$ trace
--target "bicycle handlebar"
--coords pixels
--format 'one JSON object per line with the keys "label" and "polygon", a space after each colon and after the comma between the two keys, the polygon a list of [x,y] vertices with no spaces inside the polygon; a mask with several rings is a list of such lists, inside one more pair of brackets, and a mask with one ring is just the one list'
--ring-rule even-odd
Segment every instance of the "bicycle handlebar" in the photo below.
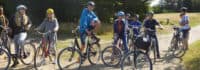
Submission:
{"label": "bicycle handlebar", "polygon": [[155,30],[148,28],[145,29],[148,31],[156,32],[155,31]]}
{"label": "bicycle handlebar", "polygon": [[49,33],[50,33],[50,31],[46,32],[42,33],[44,32],[37,31],[38,34],[45,35]]}
{"label": "bicycle handlebar", "polygon": [[5,30],[9,29],[9,27],[5,27],[1,25],[0,24],[0,28],[3,28]]}

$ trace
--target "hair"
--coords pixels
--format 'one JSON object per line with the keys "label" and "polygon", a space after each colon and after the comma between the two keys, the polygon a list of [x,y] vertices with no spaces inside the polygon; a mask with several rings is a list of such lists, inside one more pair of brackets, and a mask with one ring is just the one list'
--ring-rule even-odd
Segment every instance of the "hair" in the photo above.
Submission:
{"label": "hair", "polygon": [[[17,26],[21,26],[21,19],[20,20],[21,16],[18,11],[17,13],[16,11],[15,16],[15,18],[14,19]],[[22,16],[25,18],[22,20],[24,23],[22,24],[26,25],[28,23],[28,19],[29,20],[27,15]]]}
{"label": "hair", "polygon": [[3,7],[4,6],[0,5],[0,9],[3,9]]}
{"label": "hair", "polygon": [[180,16],[184,16],[186,14],[182,13],[181,12]]}

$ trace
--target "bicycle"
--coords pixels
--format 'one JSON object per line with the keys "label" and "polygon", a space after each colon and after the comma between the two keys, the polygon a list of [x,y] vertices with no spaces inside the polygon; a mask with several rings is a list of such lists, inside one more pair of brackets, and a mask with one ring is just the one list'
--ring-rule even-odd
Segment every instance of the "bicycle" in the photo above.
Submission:
{"label": "bicycle", "polygon": [[118,46],[114,46],[114,44],[106,47],[102,52],[101,57],[103,64],[109,67],[115,67],[119,65],[121,61],[123,55],[123,51],[125,51],[124,48],[123,44],[121,39],[119,39],[117,45]]}
{"label": "bicycle", "polygon": [[[72,29],[72,33],[74,34],[74,39],[72,43],[71,42],[71,46],[65,48],[60,51],[58,55],[58,59],[57,61],[59,69],[62,70],[69,69],[67,70],[72,69],[76,69],[76,70],[80,69],[81,65],[85,60],[87,58],[90,63],[91,64],[93,65],[98,63],[100,59],[101,49],[99,42],[101,40],[97,38],[93,32],[91,35],[92,36],[87,36],[86,39],[86,48],[85,52],[87,53],[81,53],[80,48],[78,41],[78,31],[79,27],[76,27],[73,31]],[[78,63],[77,61],[78,59]]]}
{"label": "bicycle", "polygon": [[10,28],[2,26],[1,24],[0,27],[1,28],[3,29],[1,33],[1,45],[5,46],[5,48],[10,54],[10,45],[11,47],[10,43],[11,45],[11,40],[9,36],[8,35]]}
{"label": "bicycle", "polygon": [[185,53],[186,51],[186,47],[184,46],[183,37],[183,33],[181,32],[179,27],[175,26],[173,27],[174,31],[173,36],[171,40],[170,46],[169,50],[170,49],[171,52],[172,50],[172,55],[178,58],[182,57]]}
{"label": "bicycle", "polygon": [[[49,57],[49,61],[51,61],[52,63],[53,59],[52,56],[55,56],[56,54],[55,50],[56,52],[55,48],[50,47],[50,42],[46,40],[45,36],[46,36],[51,32],[46,32],[44,33],[37,31],[38,34],[42,36],[43,37],[41,37],[38,39],[32,40],[32,42],[37,42],[38,44],[38,46],[35,53],[34,58],[34,67],[36,70],[40,69],[38,68],[41,67],[41,66],[46,64],[46,60],[48,59],[45,59]],[[54,51],[54,53],[51,52]],[[55,57],[54,60],[56,60]]]}
{"label": "bicycle", "polygon": [[[17,61],[15,58],[16,58],[19,58],[22,63],[26,65],[30,65],[32,63],[33,59],[28,58],[35,53],[30,53],[35,51],[34,45],[33,47],[33,44],[29,44],[31,43],[25,41],[23,46],[20,47],[19,52],[18,52],[14,54],[11,53],[11,47],[10,49],[11,43],[11,41],[8,35],[9,29],[8,27],[0,26],[2,29],[3,27],[3,30],[1,34],[1,41],[2,39],[1,44],[1,49],[5,49],[6,53],[7,51],[6,55],[8,55],[6,59],[10,61],[8,61],[9,64],[4,68],[8,69],[11,61],[11,58],[14,58],[13,60],[14,62],[16,60]],[[33,50],[30,50],[31,49]]]}
{"label": "bicycle", "polygon": [[147,52],[149,56],[149,58],[152,51],[153,53],[153,63],[155,63],[157,58],[158,58],[157,55],[158,53],[156,52],[157,46],[156,48],[156,43],[157,45],[155,37],[152,37],[156,35],[156,31],[149,28],[147,28],[145,32],[146,40],[149,40],[150,41],[150,45],[148,50],[147,51]]}
{"label": "bicycle", "polygon": [[4,49],[2,48],[5,46],[0,46],[0,61],[1,65],[0,63],[0,69],[3,70],[8,70],[9,66],[11,62],[11,57],[9,53]]}
{"label": "bicycle", "polygon": [[0,27],[3,29],[1,33],[1,37],[0,50],[0,61],[1,65],[0,63],[0,69],[7,70],[8,70],[9,66],[11,62],[10,48],[10,40],[7,34],[8,34],[8,28],[5,27],[1,25]]}
{"label": "bicycle", "polygon": [[144,51],[143,53],[143,49],[142,49],[137,46],[142,44],[136,44],[139,42],[137,42],[139,38],[142,38],[142,36],[136,36],[133,34],[131,35],[130,36],[131,40],[130,43],[131,43],[129,47],[131,48],[129,50],[131,51],[126,55],[124,55],[126,56],[122,58],[121,65],[121,70],[152,70],[153,68],[153,66],[150,58]]}

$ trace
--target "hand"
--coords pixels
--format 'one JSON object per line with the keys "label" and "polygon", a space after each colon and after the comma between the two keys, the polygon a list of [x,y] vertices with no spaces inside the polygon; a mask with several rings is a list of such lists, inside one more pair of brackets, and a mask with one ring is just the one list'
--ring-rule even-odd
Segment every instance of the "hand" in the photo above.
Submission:
{"label": "hand", "polygon": [[91,34],[91,32],[87,30],[88,31],[86,31],[89,37]]}
{"label": "hand", "polygon": [[163,30],[164,28],[163,27],[159,27],[159,29]]}
{"label": "hand", "polygon": [[38,31],[38,28],[35,28],[34,31]]}

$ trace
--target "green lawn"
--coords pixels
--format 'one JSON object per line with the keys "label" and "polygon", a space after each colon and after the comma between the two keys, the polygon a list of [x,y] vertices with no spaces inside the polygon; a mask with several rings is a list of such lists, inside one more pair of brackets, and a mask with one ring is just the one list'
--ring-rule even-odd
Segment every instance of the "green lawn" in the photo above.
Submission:
{"label": "green lawn", "polygon": [[200,70],[200,51],[199,53],[200,49],[200,40],[196,42],[192,44],[191,44],[189,49],[183,57],[183,62],[186,68],[186,70]]}
{"label": "green lawn", "polygon": [[[159,30],[158,28],[158,34],[167,34],[172,33],[172,27],[174,26],[170,25],[171,24],[174,24],[178,25],[178,21],[180,20],[179,15],[179,13],[164,13],[162,14],[155,14],[155,19],[156,19],[163,24],[165,28],[163,29],[165,30]],[[62,23],[60,26],[60,28],[58,34],[59,40],[57,44],[59,47],[60,48],[66,47],[70,43],[72,38],[73,38],[73,33],[72,35],[71,31],[74,27],[78,25],[77,23]],[[112,40],[113,35],[112,28],[113,30],[112,25],[114,24],[110,23],[102,23],[101,27],[98,31],[97,33],[100,38],[105,41],[110,40]],[[199,24],[200,22],[200,20],[198,20],[200,17],[200,13],[188,13],[188,14],[190,18],[191,27],[192,25],[193,27]],[[166,24],[167,17],[168,18],[170,19],[170,24],[169,24]]]}
{"label": "green lawn", "polygon": [[[163,13],[159,14],[155,14],[154,18],[155,16],[155,20],[156,19],[162,24],[164,24],[162,25],[166,28],[163,30],[158,30],[158,33],[161,34],[167,34],[172,32],[172,27],[174,27],[170,24],[173,24],[178,25],[179,19],[180,21],[179,13]],[[200,15],[200,13],[190,13],[186,14],[190,17],[190,24],[193,28],[194,27],[200,24],[200,19],[199,21]],[[169,19],[169,24],[167,24],[167,19]]]}

